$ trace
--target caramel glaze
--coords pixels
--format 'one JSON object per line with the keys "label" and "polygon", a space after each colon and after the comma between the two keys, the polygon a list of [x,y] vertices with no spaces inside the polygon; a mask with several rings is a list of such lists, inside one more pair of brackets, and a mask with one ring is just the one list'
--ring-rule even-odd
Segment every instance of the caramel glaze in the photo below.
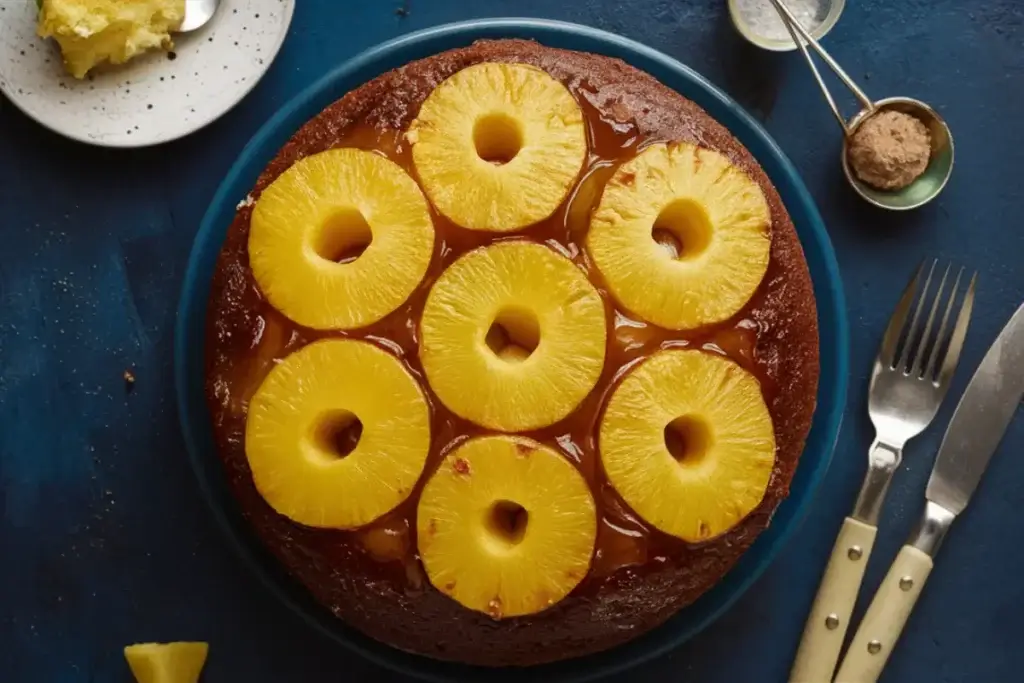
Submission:
{"label": "caramel glaze", "polygon": [[[251,207],[242,206],[229,230],[212,285],[207,334],[207,386],[219,449],[243,512],[276,555],[332,612],[374,637],[399,648],[439,658],[492,666],[541,663],[602,650],[650,630],[714,585],[754,540],[786,493],[812,418],[818,371],[818,344],[813,295],[806,264],[791,223],[771,183],[747,151],[699,108],[645,74],[614,59],[547,48],[526,41],[485,41],[414,63],[384,75],[348,94],[300,130],[262,174],[251,196],[255,197],[297,159],[329,148],[352,147],[378,151],[416,177],[404,131],[432,87],[462,67],[483,61],[515,61],[537,65],[565,83],[583,108],[589,136],[589,155],[578,182],[552,218],[511,236],[464,230],[432,212],[436,233],[434,254],[425,279],[404,306],[376,324],[354,332],[318,332],[295,325],[265,302],[252,276],[246,251]],[[591,486],[599,512],[599,532],[590,573],[570,596],[542,614],[500,621],[467,610],[431,588],[416,554],[415,511],[422,484],[447,452],[467,438],[486,431],[446,410],[430,389],[417,356],[418,321],[429,287],[444,269],[466,251],[504,239],[527,239],[545,243],[574,261],[597,286],[605,302],[609,329],[605,368],[596,388],[566,420],[527,435],[555,448],[577,464]],[[247,402],[275,361],[322,337],[350,337],[374,342],[399,357],[424,388],[432,410],[432,445],[424,475],[407,501],[366,528],[353,531],[317,530],[300,526],[274,513],[255,490],[243,451]],[[619,164],[651,142],[687,140],[722,152],[759,182],[771,206],[774,238],[765,281],[743,311],[724,323],[689,332],[674,332],[643,323],[615,304],[583,248],[585,233],[605,182]],[[605,480],[596,447],[597,426],[607,395],[627,368],[660,348],[699,348],[728,357],[758,376],[775,425],[778,456],[775,471],[762,504],[728,534],[699,545],[690,545],[653,530],[628,508]]]}

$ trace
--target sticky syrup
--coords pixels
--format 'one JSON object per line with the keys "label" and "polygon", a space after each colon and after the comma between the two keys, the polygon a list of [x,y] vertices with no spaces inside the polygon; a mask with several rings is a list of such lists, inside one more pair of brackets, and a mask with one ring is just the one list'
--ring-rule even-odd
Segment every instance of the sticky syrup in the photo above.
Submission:
{"label": "sticky syrup", "polygon": [[[555,448],[576,463],[591,487],[599,513],[598,533],[591,571],[577,591],[591,592],[624,571],[636,572],[665,563],[670,558],[684,562],[688,545],[651,529],[621,500],[602,473],[596,446],[596,432],[601,408],[614,384],[631,366],[656,350],[667,348],[697,348],[727,356],[759,377],[769,405],[775,389],[756,353],[761,326],[750,313],[762,303],[764,285],[741,312],[725,323],[693,331],[674,332],[646,324],[616,306],[599,274],[590,262],[583,245],[590,218],[604,186],[618,165],[655,140],[643,140],[632,122],[602,115],[589,101],[585,83],[572,88],[583,110],[588,128],[589,154],[584,168],[563,205],[549,219],[516,234],[515,238],[545,243],[566,256],[586,272],[606,302],[608,329],[605,367],[596,388],[569,417],[552,426],[525,434]],[[451,413],[430,390],[417,356],[419,315],[431,284],[445,268],[465,252],[510,236],[464,230],[432,211],[436,234],[434,254],[424,281],[401,308],[368,328],[352,332],[318,332],[295,325],[263,300],[241,255],[233,265],[248,279],[248,299],[238,308],[249,308],[244,315],[255,318],[219,329],[249,330],[249,339],[226,341],[213,324],[207,340],[224,350],[226,361],[215,365],[219,377],[216,391],[226,409],[216,420],[220,428],[242,435],[248,401],[275,362],[316,339],[330,337],[363,339],[377,344],[400,358],[422,384],[432,407],[432,445],[424,475],[407,501],[369,526],[356,531],[301,530],[303,543],[342,564],[357,549],[406,592],[421,592],[427,583],[416,552],[415,510],[423,483],[450,449],[485,430]],[[384,131],[357,125],[333,145],[373,150],[399,164],[415,178],[410,149],[399,131]],[[226,247],[242,254],[244,237],[231,233]],[[765,283],[773,277],[776,266],[771,262]]]}

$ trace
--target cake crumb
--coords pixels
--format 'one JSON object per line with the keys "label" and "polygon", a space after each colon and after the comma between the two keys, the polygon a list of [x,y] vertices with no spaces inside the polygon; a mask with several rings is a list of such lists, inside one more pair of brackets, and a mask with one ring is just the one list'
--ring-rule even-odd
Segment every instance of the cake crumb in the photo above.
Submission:
{"label": "cake crumb", "polygon": [[124,370],[123,377],[126,385],[126,389],[129,393],[134,389],[134,385],[136,381],[136,377],[132,369],[131,368]]}
{"label": "cake crumb", "polygon": [[523,441],[516,441],[515,445],[518,457],[528,457],[537,450],[536,446]]}
{"label": "cake crumb", "polygon": [[849,161],[856,175],[864,182],[880,190],[898,190],[906,187],[923,174],[928,165],[931,152],[931,140],[929,130],[921,120],[911,115],[893,110],[887,110],[872,115],[857,128],[851,137],[849,147]]}
{"label": "cake crumb", "polygon": [[238,203],[235,210],[240,210],[253,206],[255,203],[255,201],[251,194],[247,194],[245,198]]}

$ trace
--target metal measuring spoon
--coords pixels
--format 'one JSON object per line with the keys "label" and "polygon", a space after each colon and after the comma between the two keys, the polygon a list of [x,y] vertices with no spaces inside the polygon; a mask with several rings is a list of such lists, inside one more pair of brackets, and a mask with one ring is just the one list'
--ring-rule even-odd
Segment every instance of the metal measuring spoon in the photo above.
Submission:
{"label": "metal measuring spoon", "polygon": [[[907,210],[922,206],[937,196],[946,185],[952,170],[954,158],[954,145],[949,127],[936,111],[921,101],[906,97],[894,97],[872,101],[831,56],[799,23],[782,0],[770,0],[782,17],[793,40],[799,48],[844,134],[842,161],[844,173],[851,186],[862,198],[878,207],[893,210]],[[931,141],[931,151],[927,169],[907,187],[894,191],[879,190],[865,183],[858,178],[849,163],[848,146],[851,137],[862,123],[881,110],[893,110],[911,115],[922,121],[929,130]],[[808,50],[809,45],[861,103],[862,109],[848,121],[844,118],[823,79]]]}
{"label": "metal measuring spoon", "polygon": [[221,0],[185,0],[185,16],[183,21],[177,32],[182,33],[190,32],[199,29],[210,21],[216,12]]}

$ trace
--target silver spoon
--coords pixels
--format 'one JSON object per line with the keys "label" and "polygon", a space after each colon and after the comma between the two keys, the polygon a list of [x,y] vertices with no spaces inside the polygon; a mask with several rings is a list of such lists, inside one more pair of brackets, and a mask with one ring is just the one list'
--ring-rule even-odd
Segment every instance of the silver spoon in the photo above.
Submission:
{"label": "silver spoon", "polygon": [[[781,16],[792,39],[800,50],[844,134],[842,161],[845,176],[852,187],[861,197],[878,207],[894,210],[908,210],[924,205],[938,195],[945,186],[952,171],[954,151],[951,131],[940,115],[928,105],[918,100],[905,97],[895,97],[872,101],[831,56],[800,24],[782,0],[770,0]],[[895,110],[914,116],[924,123],[929,130],[931,139],[931,152],[928,166],[924,173],[908,186],[898,191],[883,191],[866,184],[858,178],[849,163],[848,144],[851,137],[862,123],[880,110]],[[860,102],[862,109],[848,121],[842,115],[808,50],[809,45]]]}
{"label": "silver spoon", "polygon": [[215,14],[220,3],[220,0],[185,0],[185,17],[177,32],[182,33],[190,32],[199,29],[210,21]]}

